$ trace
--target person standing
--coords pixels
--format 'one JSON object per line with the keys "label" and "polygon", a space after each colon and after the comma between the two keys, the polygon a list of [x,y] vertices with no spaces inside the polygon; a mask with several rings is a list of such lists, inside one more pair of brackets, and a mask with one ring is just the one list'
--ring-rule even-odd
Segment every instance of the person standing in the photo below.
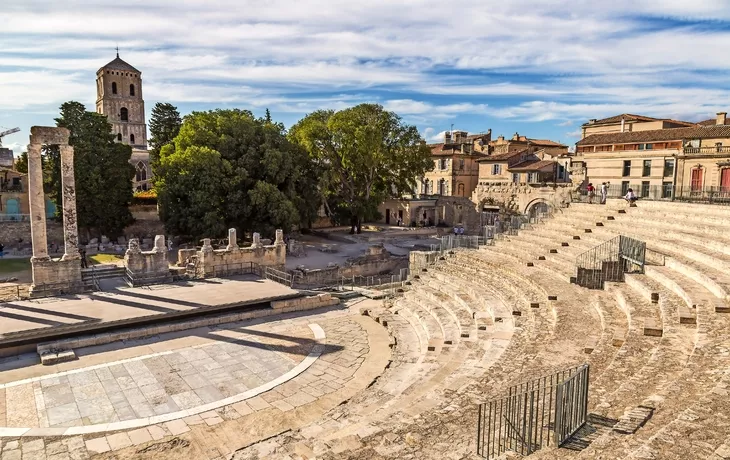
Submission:
{"label": "person standing", "polygon": [[88,268],[88,265],[86,257],[86,252],[85,248],[81,248],[79,252],[80,252],[81,262],[81,268]]}
{"label": "person standing", "polygon": [[4,246],[1,242],[0,244],[0,258],[3,258],[4,256]]}
{"label": "person standing", "polygon": [[609,183],[605,182],[603,182],[601,186],[601,192],[600,190],[601,196],[601,204],[605,205],[607,201],[607,195],[608,191]]}
{"label": "person standing", "polygon": [[589,183],[587,187],[588,203],[591,204],[592,204],[595,194],[595,189],[592,183]]}

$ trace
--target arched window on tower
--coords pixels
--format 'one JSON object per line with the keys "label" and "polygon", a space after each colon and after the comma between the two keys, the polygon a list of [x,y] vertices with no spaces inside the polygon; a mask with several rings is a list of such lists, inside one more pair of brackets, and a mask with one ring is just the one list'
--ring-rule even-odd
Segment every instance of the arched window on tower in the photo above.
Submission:
{"label": "arched window on tower", "polygon": [[135,142],[135,138],[134,134],[130,134],[130,144],[134,144]]}
{"label": "arched window on tower", "polygon": [[112,94],[117,94],[117,86],[116,82],[112,82]]}
{"label": "arched window on tower", "polygon": [[134,84],[130,84],[130,96],[135,96],[135,89]]}
{"label": "arched window on tower", "polygon": [[122,135],[123,134],[119,133],[117,135],[117,140],[120,141],[122,140]]}
{"label": "arched window on tower", "polygon": [[128,109],[124,107],[123,106],[120,110],[120,117],[121,121],[128,121]]}
{"label": "arched window on tower", "polygon": [[136,166],[136,181],[138,182],[147,180],[147,171],[146,167],[143,162],[138,162]]}

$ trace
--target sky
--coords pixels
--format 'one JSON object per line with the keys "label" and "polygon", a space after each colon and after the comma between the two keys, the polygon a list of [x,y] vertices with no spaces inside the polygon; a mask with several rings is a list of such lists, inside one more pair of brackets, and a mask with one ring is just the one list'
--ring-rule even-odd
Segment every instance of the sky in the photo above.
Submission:
{"label": "sky", "polygon": [[435,142],[450,128],[477,133],[492,129],[493,137],[515,133],[573,144],[580,138],[580,125],[590,119],[630,113],[692,121],[714,118],[716,111],[730,111],[730,0],[613,0],[609,1],[451,0],[364,0],[127,0],[123,2],[99,0],[4,0],[0,9],[0,129],[20,127],[22,132],[4,137],[1,142],[19,154],[27,145],[30,125],[53,125],[61,103],[74,99],[95,110],[95,71],[114,58],[117,45],[122,58],[142,72],[147,119],[156,101],[175,104],[182,114],[217,108],[247,108],[260,117],[268,107],[274,119],[289,126],[308,113],[321,108],[340,109],[364,102],[376,102],[399,114],[406,123],[416,125],[426,140]]}

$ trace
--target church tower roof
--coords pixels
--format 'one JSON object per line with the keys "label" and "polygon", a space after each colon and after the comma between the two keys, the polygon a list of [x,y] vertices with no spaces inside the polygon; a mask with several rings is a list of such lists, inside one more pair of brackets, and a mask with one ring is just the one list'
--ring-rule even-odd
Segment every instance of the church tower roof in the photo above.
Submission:
{"label": "church tower roof", "polygon": [[104,66],[100,69],[110,69],[126,71],[130,71],[138,73],[142,73],[141,72],[123,60],[119,57],[118,50],[117,53],[116,58]]}

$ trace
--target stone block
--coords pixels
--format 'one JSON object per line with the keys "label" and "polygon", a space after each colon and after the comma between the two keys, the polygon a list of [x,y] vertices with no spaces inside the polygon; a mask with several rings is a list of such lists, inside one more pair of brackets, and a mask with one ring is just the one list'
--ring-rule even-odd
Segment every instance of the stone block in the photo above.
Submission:
{"label": "stone block", "polygon": [[596,222],[596,227],[602,227],[605,225],[601,222]]}
{"label": "stone block", "polygon": [[548,297],[548,301],[556,301],[558,300],[558,296],[553,295],[549,295]]}
{"label": "stone block", "polygon": [[436,350],[438,347],[438,341],[434,339],[430,339],[427,345],[427,351],[436,351]]}
{"label": "stone block", "polygon": [[592,233],[592,230],[590,229],[584,229],[584,233]]}
{"label": "stone block", "polygon": [[645,319],[644,322],[643,334],[646,336],[661,337],[663,336],[663,330],[661,326],[653,319]]}
{"label": "stone block", "polygon": [[626,336],[625,333],[621,332],[615,332],[612,338],[612,346],[619,348],[624,344],[626,340]]}
{"label": "stone block", "polygon": [[544,256],[538,256],[538,260],[544,261],[545,259],[546,261],[546,257]]}
{"label": "stone block", "polygon": [[513,310],[512,313],[513,316],[521,316],[522,314],[520,310]]}
{"label": "stone block", "polygon": [[532,262],[527,262],[526,265],[528,267],[534,267],[534,263]]}
{"label": "stone block", "polygon": [[580,236],[576,235],[575,234],[572,238],[574,239],[572,240],[580,240],[581,238]]}
{"label": "stone block", "polygon": [[570,244],[566,242],[562,242],[561,245],[563,247],[568,247],[569,245]]}
{"label": "stone block", "polygon": [[558,250],[556,249],[550,249],[549,252],[551,254],[557,254],[558,252]]}
{"label": "stone block", "polygon": [[532,302],[531,304],[530,302],[530,307],[533,308],[539,308],[540,304],[537,302]]}

